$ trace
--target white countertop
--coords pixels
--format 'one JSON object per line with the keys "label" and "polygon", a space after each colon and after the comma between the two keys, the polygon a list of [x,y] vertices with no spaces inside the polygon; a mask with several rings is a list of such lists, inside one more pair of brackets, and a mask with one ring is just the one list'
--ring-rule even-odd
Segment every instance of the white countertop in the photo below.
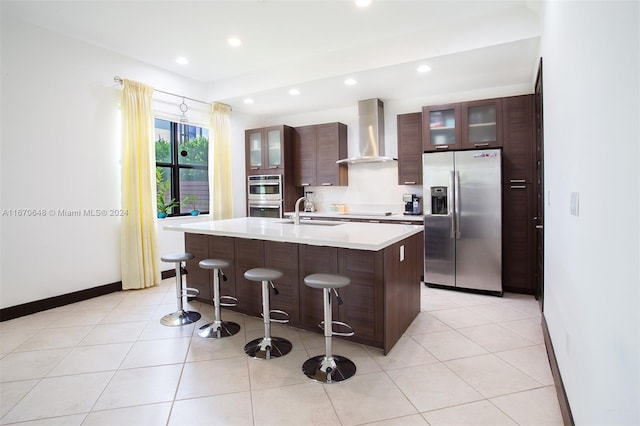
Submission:
{"label": "white countertop", "polygon": [[[349,212],[345,213],[327,212],[300,212],[300,217],[316,218],[331,218],[331,220],[350,219],[382,220],[396,221],[400,222],[413,221],[418,221],[423,222],[425,216],[421,215],[405,215],[402,213],[393,213],[389,215],[382,214]],[[288,217],[294,213],[292,212],[285,212],[283,216]]]}
{"label": "white countertop", "polygon": [[289,219],[281,219],[249,217],[212,221],[194,222],[163,226],[165,230],[170,230],[191,233],[294,243],[345,248],[353,249],[378,251],[395,243],[423,231],[423,225],[390,224],[359,222],[311,221],[305,221],[300,225],[294,225]]}

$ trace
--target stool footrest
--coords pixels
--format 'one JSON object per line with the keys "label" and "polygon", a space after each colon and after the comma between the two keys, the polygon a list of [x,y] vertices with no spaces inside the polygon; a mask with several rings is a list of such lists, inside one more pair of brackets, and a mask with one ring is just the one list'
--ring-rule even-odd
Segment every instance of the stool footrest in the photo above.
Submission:
{"label": "stool footrest", "polygon": [[220,296],[220,306],[229,307],[234,307],[238,305],[238,300],[236,297],[230,296]]}
{"label": "stool footrest", "polygon": [[[354,335],[355,333],[353,327],[348,324],[344,322],[338,321],[332,321],[331,324],[332,325],[331,330],[331,334],[336,336],[349,337]],[[346,328],[351,331],[338,332],[340,331],[334,331],[333,328],[334,324],[335,325]],[[319,325],[320,328],[324,330],[324,321],[322,321]]]}
{"label": "stool footrest", "polygon": [[[269,319],[270,322],[281,323],[287,323],[291,320],[289,320],[289,315],[287,312],[280,310],[270,310],[269,313],[270,318]],[[287,318],[272,318],[271,315],[274,314],[281,315],[285,317]],[[262,313],[261,312],[261,316],[264,317]]]}
{"label": "stool footrest", "polygon": [[187,296],[188,297],[194,297],[199,295],[200,293],[200,291],[199,290],[195,288],[191,288],[187,287],[188,288],[183,289],[183,295]]}

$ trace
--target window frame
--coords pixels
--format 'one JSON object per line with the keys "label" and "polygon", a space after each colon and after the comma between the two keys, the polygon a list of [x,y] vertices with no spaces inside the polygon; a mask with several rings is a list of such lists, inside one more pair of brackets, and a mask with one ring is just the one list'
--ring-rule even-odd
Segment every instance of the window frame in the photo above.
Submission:
{"label": "window frame", "polygon": [[[170,181],[171,183],[169,199],[174,199],[181,203],[182,197],[180,191],[180,174],[181,170],[202,170],[206,171],[208,184],[209,176],[208,171],[209,167],[208,160],[206,165],[188,164],[180,164],[180,143],[183,143],[181,128],[185,128],[186,140],[189,140],[188,135],[187,126],[194,127],[200,129],[198,137],[203,137],[202,130],[206,130],[210,134],[206,137],[211,145],[210,133],[210,129],[204,126],[192,123],[184,122],[170,118],[159,116],[154,116],[154,134],[156,127],[156,120],[161,120],[170,123],[170,140],[168,141],[170,145],[171,162],[162,162],[156,160],[155,164],[156,168],[170,169]],[[190,212],[180,212],[182,206],[171,207],[170,213],[167,213],[167,217],[191,216]],[[201,214],[209,214],[209,203],[207,203],[207,210],[200,211]],[[155,144],[157,141],[157,136],[154,141],[154,154],[155,152]],[[175,213],[177,207],[179,213]]]}

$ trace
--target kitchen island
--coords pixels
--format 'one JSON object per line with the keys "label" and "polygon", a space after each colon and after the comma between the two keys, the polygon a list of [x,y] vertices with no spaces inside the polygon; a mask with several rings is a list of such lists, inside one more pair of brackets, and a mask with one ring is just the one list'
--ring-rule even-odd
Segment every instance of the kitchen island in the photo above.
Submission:
{"label": "kitchen island", "polygon": [[340,291],[344,304],[333,303],[333,316],[336,321],[346,322],[355,329],[356,334],[348,339],[383,349],[386,355],[420,311],[420,283],[423,270],[423,227],[414,225],[361,223],[357,222],[303,221],[298,226],[288,219],[256,218],[238,218],[227,220],[211,221],[165,226],[164,229],[185,232],[185,250],[195,256],[187,265],[187,284],[200,290],[198,300],[211,304],[211,271],[199,268],[198,261],[207,258],[224,258],[233,260],[232,266],[224,270],[229,280],[221,283],[221,294],[238,297],[238,305],[229,309],[259,317],[262,309],[260,286],[243,278],[245,270],[257,267],[273,267],[281,270],[285,276],[276,282],[280,294],[271,296],[271,308],[289,312],[289,325],[321,333],[318,325],[323,318],[322,291],[304,286],[303,277],[313,273],[336,273],[349,277],[352,283]]}

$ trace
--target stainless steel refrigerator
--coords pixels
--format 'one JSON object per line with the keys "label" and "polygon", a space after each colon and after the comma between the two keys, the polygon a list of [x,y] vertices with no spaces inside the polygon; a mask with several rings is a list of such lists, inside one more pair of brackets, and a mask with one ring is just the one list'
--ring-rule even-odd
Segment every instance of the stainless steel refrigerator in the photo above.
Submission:
{"label": "stainless steel refrigerator", "polygon": [[424,284],[480,290],[502,295],[501,204],[501,151],[497,149],[482,150],[423,153],[423,201],[424,207],[425,269]]}

